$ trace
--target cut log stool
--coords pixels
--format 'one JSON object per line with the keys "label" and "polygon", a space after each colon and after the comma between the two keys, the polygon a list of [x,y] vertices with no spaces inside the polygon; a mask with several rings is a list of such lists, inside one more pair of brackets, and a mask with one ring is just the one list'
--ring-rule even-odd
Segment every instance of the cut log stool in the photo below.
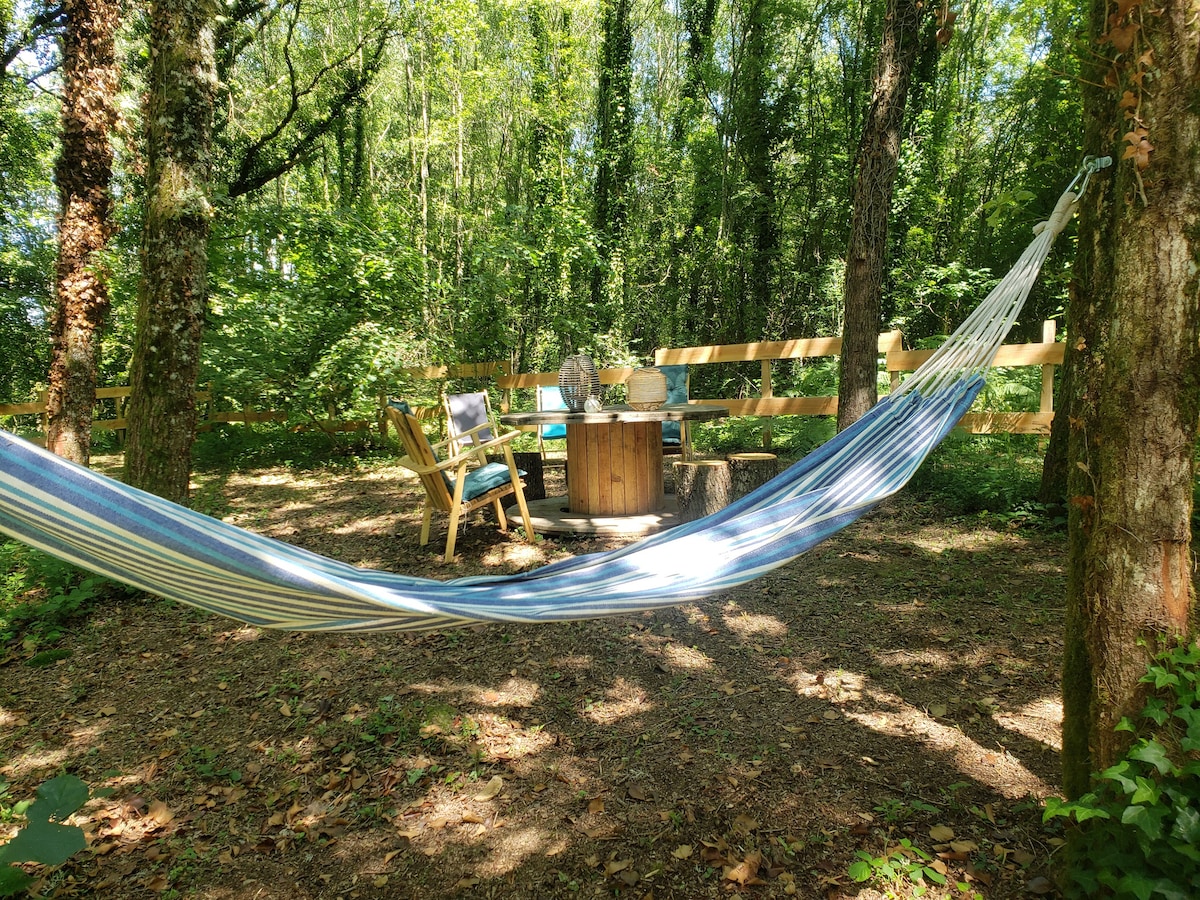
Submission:
{"label": "cut log stool", "polygon": [[730,501],[730,469],[726,460],[690,460],[674,462],[674,471],[679,522],[691,522],[724,508]]}
{"label": "cut log stool", "polygon": [[544,480],[543,458],[539,452],[514,452],[513,456],[517,469],[526,473],[522,480],[524,486],[523,491],[526,501],[545,499],[547,495]]}
{"label": "cut log stool", "polygon": [[778,460],[775,454],[760,452],[748,452],[728,455],[729,473],[731,488],[730,501],[739,499],[775,477],[778,472]]}

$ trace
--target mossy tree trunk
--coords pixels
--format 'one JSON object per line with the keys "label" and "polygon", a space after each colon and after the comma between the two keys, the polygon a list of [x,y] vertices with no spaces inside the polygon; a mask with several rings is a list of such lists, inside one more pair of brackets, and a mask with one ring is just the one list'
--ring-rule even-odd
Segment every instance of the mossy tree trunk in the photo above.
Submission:
{"label": "mossy tree trunk", "polygon": [[920,26],[926,6],[914,0],[889,0],[884,20],[883,35],[872,100],[865,119],[857,159],[857,172],[853,193],[853,212],[850,242],[847,251],[844,297],[843,347],[840,358],[838,428],[840,432],[863,416],[877,401],[878,334],[881,324],[881,297],[893,190],[899,167],[903,119],[909,85],[920,42]]}
{"label": "mossy tree trunk", "polygon": [[1139,682],[1155,649],[1188,632],[1193,609],[1191,535],[1193,460],[1200,409],[1200,37],[1197,0],[1171,0],[1157,5],[1095,1],[1092,6],[1092,33],[1101,58],[1086,100],[1090,136],[1117,159],[1115,171],[1087,194],[1081,213],[1077,287],[1070,312],[1068,352],[1073,355],[1069,450],[1070,557],[1064,686],[1064,787],[1069,797],[1087,790],[1091,773],[1111,765],[1124,750],[1131,735],[1112,730],[1124,715],[1133,718],[1143,705],[1146,686]]}
{"label": "mossy tree trunk", "polygon": [[207,248],[212,210],[209,195],[211,176],[211,142],[216,81],[213,40],[214,0],[156,0],[150,7],[150,69],[145,110],[147,167],[146,176],[146,216],[142,245],[142,277],[131,379],[126,481],[178,503],[187,500],[195,428],[195,390],[199,367],[201,330],[206,300]]}
{"label": "mossy tree trunk", "polygon": [[67,0],[63,50],[63,90],[61,147],[55,174],[60,201],[59,224],[59,250],[56,271],[56,305],[52,325],[52,354],[47,402],[48,420],[47,448],[84,466],[89,463],[99,348],[99,334],[110,305],[105,266],[101,257],[111,235],[113,149],[109,137],[116,119],[116,98],[119,71],[114,50],[121,5],[113,0]]}

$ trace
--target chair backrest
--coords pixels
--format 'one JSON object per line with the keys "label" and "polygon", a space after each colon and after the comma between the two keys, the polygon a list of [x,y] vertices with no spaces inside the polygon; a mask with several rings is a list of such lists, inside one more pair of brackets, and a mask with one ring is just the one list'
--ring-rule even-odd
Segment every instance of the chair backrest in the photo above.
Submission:
{"label": "chair backrest", "polygon": [[[536,399],[538,411],[568,410],[568,407],[559,388],[554,385],[541,385],[536,388]],[[539,426],[539,436],[540,440],[561,439],[566,437],[566,425],[562,423]]]}
{"label": "chair backrest", "polygon": [[[419,422],[407,404],[402,401],[390,401],[386,409],[387,417],[399,436],[407,456],[420,467],[436,466],[439,462],[434,451]],[[432,504],[437,508],[449,511],[452,501],[448,478],[443,472],[428,472],[419,474],[420,479]]]}
{"label": "chair backrest", "polygon": [[[689,399],[689,380],[688,367],[685,363],[678,365],[663,365],[658,367],[667,380],[667,393],[666,404],[673,404],[686,403]],[[675,421],[664,421],[662,426],[664,443],[675,444],[680,444],[682,440],[681,422]]]}
{"label": "chair backrest", "polygon": [[480,391],[463,394],[450,394],[445,397],[448,433],[457,454],[466,448],[456,440],[457,436],[465,433],[481,425],[490,426],[473,434],[467,440],[478,445],[493,439],[491,407],[487,391]]}

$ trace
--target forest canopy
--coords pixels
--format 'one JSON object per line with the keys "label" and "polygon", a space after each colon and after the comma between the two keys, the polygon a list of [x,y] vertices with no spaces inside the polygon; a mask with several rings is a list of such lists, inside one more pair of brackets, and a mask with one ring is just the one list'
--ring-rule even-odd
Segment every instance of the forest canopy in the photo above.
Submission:
{"label": "forest canopy", "polygon": [[[872,85],[885,5],[877,0],[831,4],[796,0],[561,2],[317,0],[311,3],[228,0],[218,21],[214,204],[201,380],[238,403],[343,414],[361,413],[400,365],[510,358],[521,369],[553,368],[565,353],[586,350],[607,365],[644,361],[657,346],[838,334],[855,156]],[[905,118],[903,150],[894,198],[881,328],[901,328],[911,343],[949,331],[1014,258],[1078,165],[1080,11],[1075,3],[985,2],[941,6],[926,16]],[[0,114],[4,135],[0,172],[0,346],[0,401],[28,400],[46,381],[53,282],[59,11],[38,4],[9,14]],[[140,119],[147,61],[146,23],[130,8],[119,41],[122,75],[114,192],[119,227],[106,255],[113,309],[103,336],[99,383],[126,384],[133,342],[145,160]],[[1017,337],[1037,337],[1039,321],[1062,311],[1065,252],[1042,277]]]}

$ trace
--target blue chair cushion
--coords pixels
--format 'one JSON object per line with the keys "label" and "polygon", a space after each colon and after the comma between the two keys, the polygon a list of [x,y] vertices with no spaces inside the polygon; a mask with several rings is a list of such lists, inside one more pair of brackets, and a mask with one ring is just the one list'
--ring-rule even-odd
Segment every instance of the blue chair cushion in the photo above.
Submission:
{"label": "blue chair cushion", "polygon": [[[667,404],[676,404],[685,403],[689,400],[688,381],[688,367],[685,363],[680,365],[663,365],[658,367],[667,379]],[[679,445],[681,441],[681,423],[674,421],[664,421],[662,427],[664,444]]]}
{"label": "blue chair cushion", "polygon": [[[464,501],[470,501],[502,485],[510,483],[511,479],[507,465],[500,463],[489,463],[467,473],[464,479],[463,494]],[[454,491],[454,482],[450,479],[450,490]],[[526,475],[524,471],[518,470],[520,476]]]}
{"label": "blue chair cushion", "polygon": [[[537,404],[540,411],[548,411],[567,410],[568,408],[562,396],[561,391],[557,386],[537,386],[538,400]],[[566,438],[567,426],[563,423],[539,426],[541,440],[560,439]]]}

